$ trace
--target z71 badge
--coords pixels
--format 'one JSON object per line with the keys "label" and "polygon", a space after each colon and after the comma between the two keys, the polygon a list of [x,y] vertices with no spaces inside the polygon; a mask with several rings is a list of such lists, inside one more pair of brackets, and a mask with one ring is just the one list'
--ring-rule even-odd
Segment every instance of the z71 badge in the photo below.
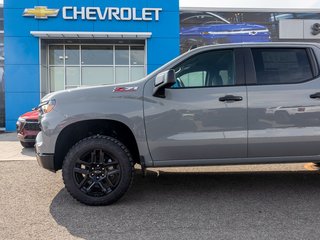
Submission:
{"label": "z71 badge", "polygon": [[134,87],[115,87],[113,91],[114,92],[130,92],[137,91],[138,89],[138,87],[136,86]]}

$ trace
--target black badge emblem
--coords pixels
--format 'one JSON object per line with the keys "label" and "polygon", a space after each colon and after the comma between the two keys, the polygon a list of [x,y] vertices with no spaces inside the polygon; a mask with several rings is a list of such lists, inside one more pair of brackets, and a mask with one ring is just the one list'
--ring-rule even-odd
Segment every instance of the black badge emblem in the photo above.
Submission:
{"label": "black badge emblem", "polygon": [[320,23],[314,23],[311,28],[312,30],[312,35],[318,35],[320,32]]}

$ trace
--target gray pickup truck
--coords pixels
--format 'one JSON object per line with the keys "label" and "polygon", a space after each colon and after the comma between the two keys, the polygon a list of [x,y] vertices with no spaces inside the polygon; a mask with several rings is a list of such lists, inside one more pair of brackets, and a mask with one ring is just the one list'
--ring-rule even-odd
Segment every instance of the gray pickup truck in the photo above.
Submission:
{"label": "gray pickup truck", "polygon": [[39,164],[43,167],[52,171],[62,170],[63,178],[66,188],[74,198],[87,205],[106,205],[115,202],[127,191],[133,179],[134,164],[140,164],[143,170],[150,167],[194,166],[238,164],[318,162],[320,158],[320,45],[315,43],[267,43],[263,44],[233,44],[202,47],[183,54],[141,80],[121,85],[89,87],[57,92],[50,94],[43,98],[39,106],[41,131],[37,137],[35,145]]}

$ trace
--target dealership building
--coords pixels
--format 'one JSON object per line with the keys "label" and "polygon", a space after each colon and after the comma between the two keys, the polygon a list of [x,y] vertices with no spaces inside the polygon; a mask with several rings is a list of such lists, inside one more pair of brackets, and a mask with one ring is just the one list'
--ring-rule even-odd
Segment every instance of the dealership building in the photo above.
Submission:
{"label": "dealership building", "polygon": [[193,47],[212,44],[248,42],[290,41],[320,41],[320,7],[311,2],[300,3],[296,0],[285,0],[279,5],[278,1],[271,0],[263,8],[250,5],[233,4],[237,1],[214,1],[170,0],[113,0],[109,1],[95,0],[69,0],[59,1],[37,0],[22,1],[4,0],[4,54],[0,50],[0,72],[3,67],[4,59],[5,80],[3,80],[3,69],[0,73],[0,128],[4,128],[8,131],[13,131],[18,116],[38,105],[41,97],[51,92],[101,84],[118,84],[138,80],[173,58]]}

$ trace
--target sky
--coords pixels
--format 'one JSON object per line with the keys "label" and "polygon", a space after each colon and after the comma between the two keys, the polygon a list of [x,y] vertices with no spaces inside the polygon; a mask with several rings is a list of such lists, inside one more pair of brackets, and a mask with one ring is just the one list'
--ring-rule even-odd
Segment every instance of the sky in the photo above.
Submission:
{"label": "sky", "polygon": [[[314,11],[320,11],[320,0],[270,0],[266,1],[256,0],[222,0],[224,1],[218,0],[180,0],[180,7],[183,8],[202,8],[202,9],[207,7],[212,9],[217,8],[227,9],[234,8],[241,9],[246,8],[246,9],[250,8],[255,9],[259,8],[268,9],[306,9]],[[3,0],[0,0],[0,4],[3,4]],[[106,4],[110,3],[106,1]]]}
{"label": "sky", "polygon": [[260,8],[267,9],[306,9],[320,12],[320,0],[270,0],[266,1],[256,0],[222,0],[224,1],[218,0],[180,0],[180,8],[206,8],[204,7],[212,8],[222,8],[227,9],[231,8],[244,9],[249,9],[247,8],[256,9]]}

